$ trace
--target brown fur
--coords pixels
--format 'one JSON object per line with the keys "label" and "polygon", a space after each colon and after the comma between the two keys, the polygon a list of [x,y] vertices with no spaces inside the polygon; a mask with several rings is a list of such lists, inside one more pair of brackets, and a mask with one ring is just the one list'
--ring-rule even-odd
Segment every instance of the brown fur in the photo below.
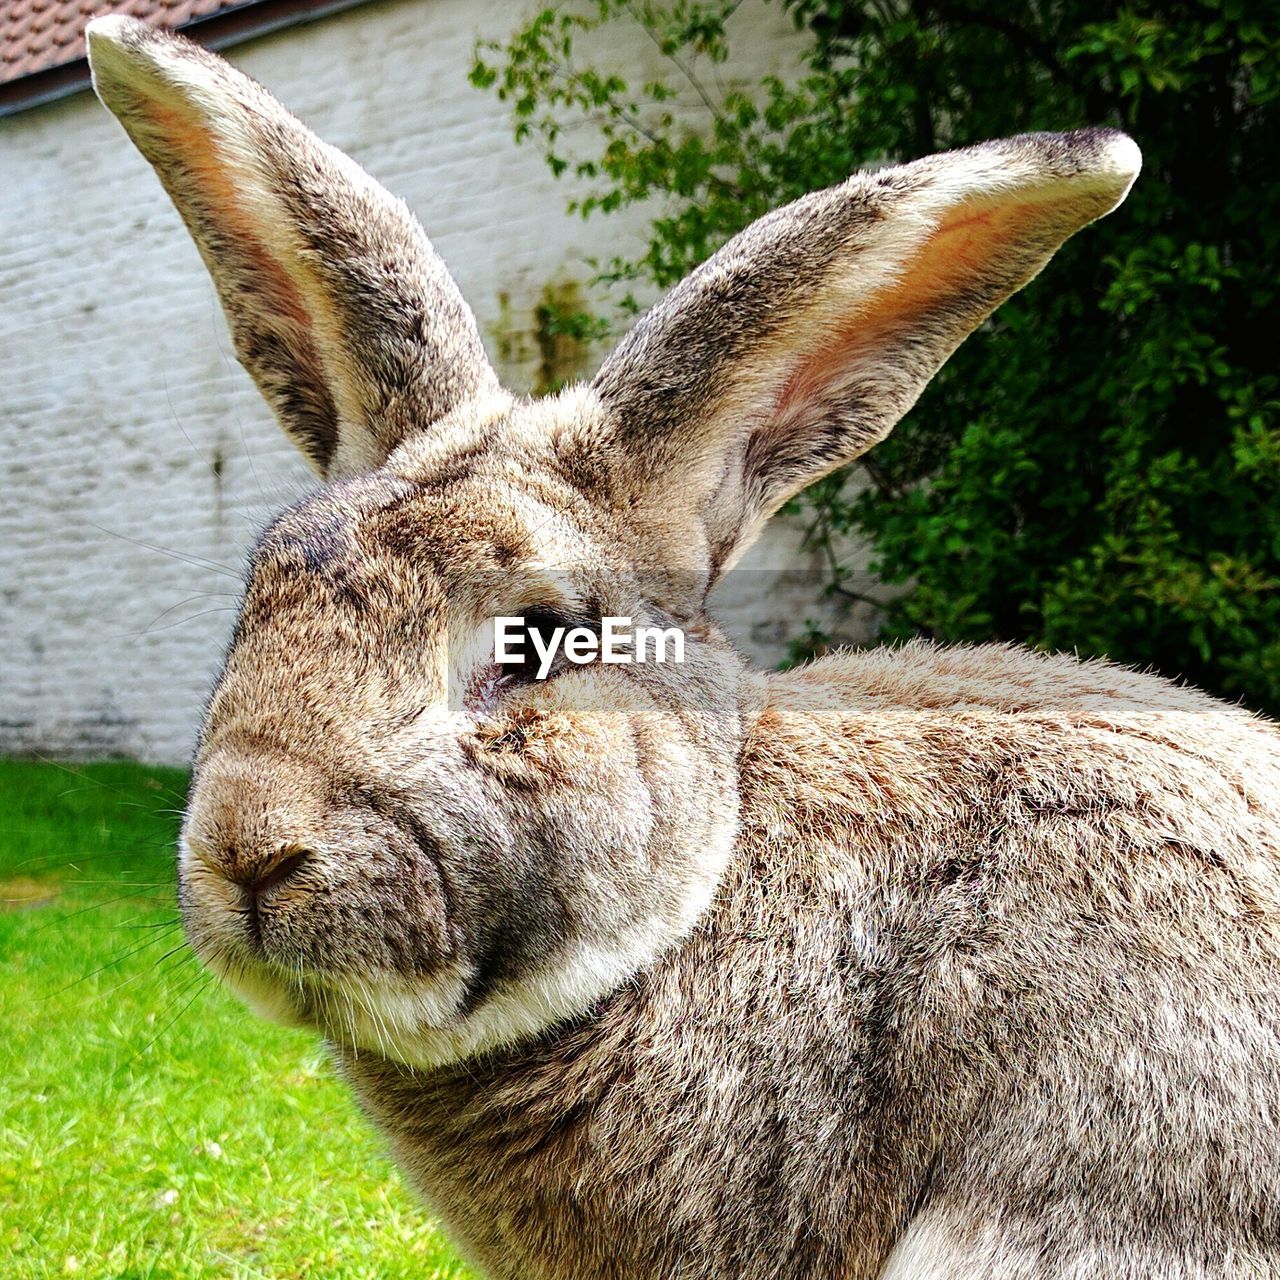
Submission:
{"label": "brown fur", "polygon": [[[852,179],[760,220],[670,293],[586,386],[531,403],[499,391],[464,305],[408,212],[221,60],[121,18],[90,26],[94,83],[160,173],[213,271],[246,367],[328,484],[269,528],[256,551],[239,625],[205,722],[180,853],[180,897],[189,938],[206,963],[265,1014],[320,1030],[398,1159],[475,1267],[495,1280],[1015,1280],[1280,1276],[1280,743],[1271,724],[1151,676],[994,646],[848,653],[783,676],[748,673],[705,612],[707,593],[786,497],[882,438],[961,339],[1078,229],[1119,202],[1137,171],[1136,147],[1106,130],[1015,138]],[[566,668],[541,684],[495,664],[491,619],[538,615],[589,622],[611,615],[685,629],[686,663]]]}

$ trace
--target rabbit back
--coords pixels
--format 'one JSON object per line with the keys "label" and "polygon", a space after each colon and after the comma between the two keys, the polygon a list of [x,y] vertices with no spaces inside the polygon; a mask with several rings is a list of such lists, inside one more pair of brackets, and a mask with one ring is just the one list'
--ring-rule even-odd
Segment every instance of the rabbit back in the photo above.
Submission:
{"label": "rabbit back", "polygon": [[410,1173],[487,1275],[781,1277],[1273,1274],[1279,1265],[1280,897],[1280,742],[1268,723],[1151,676],[996,646],[956,650],[914,645],[834,658],[766,681],[743,759],[743,821],[735,858],[712,913],[689,941],[587,1016],[524,1050],[428,1077],[363,1055],[345,1068]]}

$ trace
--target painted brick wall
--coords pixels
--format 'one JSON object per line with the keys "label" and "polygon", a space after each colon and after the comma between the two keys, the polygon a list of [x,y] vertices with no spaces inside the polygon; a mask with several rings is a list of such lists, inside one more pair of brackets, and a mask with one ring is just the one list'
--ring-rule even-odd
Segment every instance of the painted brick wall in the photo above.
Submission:
{"label": "painted brick wall", "polygon": [[[151,172],[110,117],[87,93],[9,119],[0,126],[0,633],[0,753],[36,751],[62,757],[125,756],[183,762],[230,630],[246,550],[269,514],[305,493],[311,482],[233,357],[218,305],[197,253]],[[635,230],[613,220],[585,224],[563,212],[568,189],[552,180],[535,152],[513,146],[506,108],[465,81],[474,38],[504,32],[513,14],[502,0],[399,0],[367,6],[238,47],[230,55],[328,139],[352,154],[416,210],[476,311],[492,355],[509,385],[526,390],[538,374],[533,313],[546,288],[589,278],[585,257],[614,251]],[[778,527],[749,562],[790,572],[744,572],[724,595],[720,614],[731,632],[761,660],[775,660],[806,616],[816,616],[814,566],[798,547],[796,530]],[[795,50],[781,13],[771,5],[749,18],[737,41],[764,65],[783,69]],[[640,46],[614,51],[622,61],[652,56]]]}

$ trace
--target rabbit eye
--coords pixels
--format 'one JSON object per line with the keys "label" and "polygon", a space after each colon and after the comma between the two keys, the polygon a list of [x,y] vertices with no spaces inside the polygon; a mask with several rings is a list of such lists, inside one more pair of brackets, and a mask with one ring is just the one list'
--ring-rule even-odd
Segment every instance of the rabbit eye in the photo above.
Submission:
{"label": "rabbit eye", "polygon": [[[533,682],[544,669],[543,680],[559,673],[565,667],[565,659],[558,646],[567,629],[577,624],[571,619],[551,609],[530,609],[523,614],[520,627],[508,631],[509,641],[507,645],[508,655],[516,655],[497,659],[497,665],[504,677],[513,682]],[[548,663],[547,655],[553,655]]]}

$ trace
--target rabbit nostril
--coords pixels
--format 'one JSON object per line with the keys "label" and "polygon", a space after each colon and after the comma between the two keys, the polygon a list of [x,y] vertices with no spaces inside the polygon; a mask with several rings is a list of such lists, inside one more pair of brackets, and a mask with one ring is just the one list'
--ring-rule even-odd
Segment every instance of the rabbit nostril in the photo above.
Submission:
{"label": "rabbit nostril", "polygon": [[238,881],[251,897],[256,899],[292,877],[311,858],[310,851],[295,849],[282,857],[257,869],[256,873]]}

